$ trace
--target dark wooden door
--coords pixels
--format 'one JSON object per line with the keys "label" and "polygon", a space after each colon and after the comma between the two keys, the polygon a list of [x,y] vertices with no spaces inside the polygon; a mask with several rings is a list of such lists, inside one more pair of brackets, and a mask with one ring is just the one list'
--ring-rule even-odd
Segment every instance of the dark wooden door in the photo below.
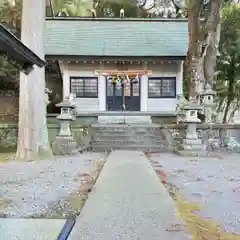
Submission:
{"label": "dark wooden door", "polygon": [[123,84],[112,84],[112,80],[113,79],[109,78],[105,81],[107,81],[106,88],[107,86],[107,92],[106,96],[107,108],[108,111],[140,111],[140,82],[136,82],[136,83],[131,82]]}
{"label": "dark wooden door", "polygon": [[124,84],[124,88],[125,104],[125,110],[128,111],[140,111],[140,81],[136,82],[131,82]]}
{"label": "dark wooden door", "polygon": [[112,80],[113,79],[109,78],[107,80],[107,94],[106,98],[107,102],[107,110],[110,111],[122,111],[123,109],[123,89],[122,85],[116,84],[112,84]]}

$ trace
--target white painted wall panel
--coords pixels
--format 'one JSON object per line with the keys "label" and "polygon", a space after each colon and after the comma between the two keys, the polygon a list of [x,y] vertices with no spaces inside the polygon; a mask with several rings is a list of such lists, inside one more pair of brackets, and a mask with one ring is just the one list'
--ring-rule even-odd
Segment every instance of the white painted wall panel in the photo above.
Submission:
{"label": "white painted wall panel", "polygon": [[[181,94],[182,94],[182,62],[177,63],[155,64],[149,65],[148,65],[147,69],[152,70],[152,76],[149,77],[176,77],[176,95]],[[167,112],[171,113],[175,113],[176,106],[177,102],[177,98],[148,98],[147,103],[147,111]]]}
{"label": "white painted wall panel", "polygon": [[[63,75],[64,87],[63,91],[65,96],[69,95],[70,91],[70,77],[78,76],[81,77],[89,77],[94,76],[94,70],[99,69],[105,69],[107,70],[116,69],[116,64],[101,64],[65,63],[62,65]],[[144,66],[140,64],[133,64],[129,65],[129,70],[134,69],[145,69],[152,70],[152,77],[176,77],[176,94],[182,94],[183,74],[182,61],[175,63],[168,63],[148,64]],[[176,98],[170,99],[162,98],[148,98],[148,76],[141,76],[141,111],[151,111],[166,112],[170,112],[174,113],[175,111],[177,101]],[[103,76],[98,76],[98,98],[76,98],[77,110],[79,112],[83,112],[106,111],[106,82]]]}

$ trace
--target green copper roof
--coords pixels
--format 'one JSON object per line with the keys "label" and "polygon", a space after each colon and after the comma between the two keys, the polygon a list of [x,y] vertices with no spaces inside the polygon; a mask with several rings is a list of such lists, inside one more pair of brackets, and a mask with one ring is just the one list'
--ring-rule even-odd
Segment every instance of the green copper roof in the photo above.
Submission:
{"label": "green copper roof", "polygon": [[81,18],[67,19],[62,18],[55,20],[46,20],[45,45],[45,49],[46,55],[60,55],[83,56],[130,56],[134,57],[141,56],[155,57],[164,56],[186,56],[188,45],[188,26],[186,21],[180,20],[140,19],[87,19]]}

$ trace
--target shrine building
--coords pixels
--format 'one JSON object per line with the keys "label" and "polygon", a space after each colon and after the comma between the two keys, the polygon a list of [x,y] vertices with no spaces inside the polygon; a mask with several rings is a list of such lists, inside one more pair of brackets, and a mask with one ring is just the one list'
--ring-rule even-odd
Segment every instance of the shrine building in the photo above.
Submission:
{"label": "shrine building", "polygon": [[150,122],[153,115],[176,116],[177,95],[181,95],[183,91],[183,62],[186,57],[188,46],[188,25],[186,19],[124,18],[85,18],[57,17],[46,20],[45,47],[46,59],[50,65],[57,65],[62,77],[62,97],[69,96],[71,92],[76,95],[77,114],[97,114],[99,122],[113,121],[118,122],[128,119],[135,119],[135,121]]}

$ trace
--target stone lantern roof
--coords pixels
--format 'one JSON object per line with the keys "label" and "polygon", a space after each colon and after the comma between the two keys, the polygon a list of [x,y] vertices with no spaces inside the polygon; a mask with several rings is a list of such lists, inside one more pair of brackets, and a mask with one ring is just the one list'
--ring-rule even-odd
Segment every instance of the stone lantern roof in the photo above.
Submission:
{"label": "stone lantern roof", "polygon": [[182,110],[201,110],[202,108],[203,107],[198,104],[197,103],[188,101],[188,102],[184,104],[182,108],[184,109]]}
{"label": "stone lantern roof", "polygon": [[212,91],[212,87],[208,84],[207,83],[205,90],[199,94],[202,96],[211,95],[216,95],[216,93],[213,89]]}
{"label": "stone lantern roof", "polygon": [[56,104],[56,107],[67,108],[75,108],[75,105],[70,102],[69,97],[65,97],[63,101],[60,103]]}

